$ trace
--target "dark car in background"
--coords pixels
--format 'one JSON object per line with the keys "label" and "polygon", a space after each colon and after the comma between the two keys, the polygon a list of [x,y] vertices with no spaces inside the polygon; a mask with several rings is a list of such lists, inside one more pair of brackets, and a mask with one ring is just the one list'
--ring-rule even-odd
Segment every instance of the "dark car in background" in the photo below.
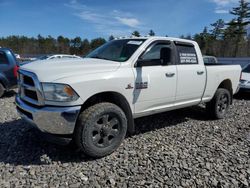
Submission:
{"label": "dark car in background", "polygon": [[18,63],[14,54],[11,49],[5,48],[0,48],[0,97],[2,97],[6,91],[7,91],[17,86],[17,72],[19,68],[19,63]]}

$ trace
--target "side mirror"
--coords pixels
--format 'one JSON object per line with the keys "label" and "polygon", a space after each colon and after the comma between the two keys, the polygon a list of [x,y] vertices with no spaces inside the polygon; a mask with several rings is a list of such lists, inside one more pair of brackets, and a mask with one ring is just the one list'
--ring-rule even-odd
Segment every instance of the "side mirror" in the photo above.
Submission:
{"label": "side mirror", "polygon": [[160,58],[162,65],[166,65],[171,62],[171,49],[166,47],[162,48],[161,49],[160,54]]}
{"label": "side mirror", "polygon": [[146,61],[142,59],[138,59],[135,65],[135,67],[140,67],[144,66]]}

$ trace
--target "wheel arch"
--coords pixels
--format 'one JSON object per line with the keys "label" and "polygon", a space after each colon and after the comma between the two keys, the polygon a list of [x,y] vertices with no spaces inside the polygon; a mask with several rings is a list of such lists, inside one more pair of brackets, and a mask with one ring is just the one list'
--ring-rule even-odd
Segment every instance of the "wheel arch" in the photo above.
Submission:
{"label": "wheel arch", "polygon": [[4,87],[7,91],[8,87],[9,84],[8,83],[7,77],[6,79],[5,75],[0,72],[0,82]]}
{"label": "wheel arch", "polygon": [[230,93],[231,99],[230,104],[232,104],[233,96],[233,92],[232,83],[230,79],[226,79],[222,81],[218,87],[218,90],[220,88],[227,89]]}
{"label": "wheel arch", "polygon": [[120,107],[124,112],[127,118],[128,124],[128,129],[127,133],[129,134],[133,134],[135,130],[134,123],[134,121],[132,111],[128,101],[127,100],[123,95],[117,92],[116,92],[106,91],[108,92],[103,92],[93,95],[86,100],[82,106],[81,111],[81,112],[88,108],[89,107],[98,103],[105,102],[109,102],[114,104]]}

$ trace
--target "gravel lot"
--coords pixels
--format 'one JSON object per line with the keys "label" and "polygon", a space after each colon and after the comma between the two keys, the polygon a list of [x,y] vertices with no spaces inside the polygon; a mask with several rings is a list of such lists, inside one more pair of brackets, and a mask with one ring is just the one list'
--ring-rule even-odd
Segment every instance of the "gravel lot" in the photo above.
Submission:
{"label": "gravel lot", "polygon": [[0,187],[32,187],[36,186],[47,187],[77,187],[81,186],[92,187],[136,187],[140,186],[157,187],[167,186],[172,187],[202,187],[206,186],[223,187],[250,187],[250,96],[244,95],[238,96],[235,100],[226,119],[217,121],[210,120],[202,107],[196,107],[169,112],[136,120],[136,134],[126,139],[118,150],[110,156],[96,160],[90,159],[68,147],[59,146],[44,141],[37,130],[29,126],[19,118],[16,112],[14,103],[14,93],[12,92],[0,100]]}

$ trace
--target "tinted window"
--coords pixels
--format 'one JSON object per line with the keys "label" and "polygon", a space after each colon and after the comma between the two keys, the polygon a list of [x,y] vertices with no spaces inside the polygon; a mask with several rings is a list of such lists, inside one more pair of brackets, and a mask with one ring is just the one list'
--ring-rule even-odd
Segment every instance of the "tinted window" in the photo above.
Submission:
{"label": "tinted window", "polygon": [[6,54],[2,52],[0,52],[0,65],[4,64],[8,64],[8,60]]}
{"label": "tinted window", "polygon": [[204,59],[203,57],[204,63],[205,64],[216,64],[216,62],[215,58],[211,57],[205,57]]}
{"label": "tinted window", "polygon": [[148,60],[160,60],[160,53],[162,48],[170,48],[170,44],[162,43],[158,43],[153,46],[154,47],[149,48],[149,49],[141,58],[141,59]]}
{"label": "tinted window", "polygon": [[244,68],[242,72],[250,73],[250,64]]}
{"label": "tinted window", "polygon": [[128,60],[134,53],[145,40],[141,39],[125,39],[123,40],[114,40],[107,43],[98,48],[92,52],[88,55],[85,57],[90,58],[105,59],[114,61],[123,62]]}
{"label": "tinted window", "polygon": [[209,63],[213,64],[217,63],[216,62],[214,58],[210,58]]}
{"label": "tinted window", "polygon": [[207,58],[203,58],[204,62],[204,64],[208,64],[209,63],[209,59]]}
{"label": "tinted window", "polygon": [[198,64],[198,61],[196,52],[194,46],[184,45],[178,45],[180,44],[176,45],[179,59],[179,63],[182,64]]}

